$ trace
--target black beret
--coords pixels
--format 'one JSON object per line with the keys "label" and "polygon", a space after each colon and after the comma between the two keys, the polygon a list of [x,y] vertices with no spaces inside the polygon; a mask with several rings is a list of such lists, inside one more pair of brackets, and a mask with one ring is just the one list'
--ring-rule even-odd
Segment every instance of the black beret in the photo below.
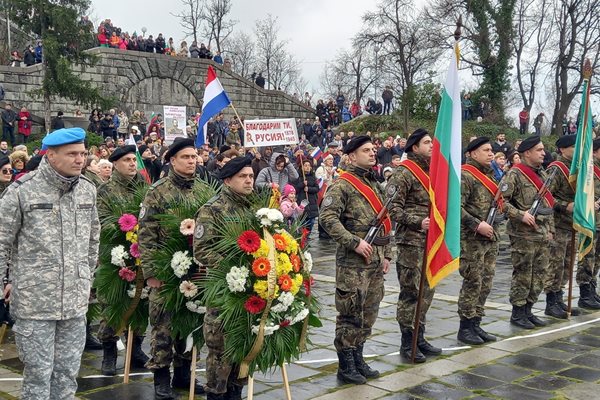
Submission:
{"label": "black beret", "polygon": [[470,152],[475,150],[481,146],[485,144],[490,143],[490,139],[486,137],[479,137],[469,142],[465,150],[466,152]]}
{"label": "black beret", "polygon": [[596,150],[600,149],[600,138],[593,140],[593,151],[598,151]]}
{"label": "black beret", "polygon": [[574,146],[576,142],[576,135],[567,134],[569,135],[564,135],[559,138],[555,143],[558,149],[559,148],[566,148]]}
{"label": "black beret", "polygon": [[343,151],[344,154],[349,154],[355,151],[359,148],[366,143],[371,143],[372,141],[370,137],[365,135],[360,135],[362,136],[357,136],[348,141],[346,145],[344,146]]}
{"label": "black beret", "polygon": [[252,163],[252,159],[248,157],[235,157],[228,162],[223,166],[219,172],[218,177],[223,180],[227,178],[231,177],[238,173],[239,171],[245,167],[249,167]]}
{"label": "black beret", "polygon": [[144,153],[149,147],[146,145],[140,145],[138,148],[140,155]]}
{"label": "black beret", "polygon": [[9,157],[5,156],[0,156],[0,168],[7,164],[11,164]]}
{"label": "black beret", "polygon": [[517,149],[518,153],[522,153],[526,151],[529,150],[541,142],[541,141],[540,137],[536,135],[532,135],[523,140]]}
{"label": "black beret", "polygon": [[223,153],[231,149],[231,147],[227,145],[222,145],[219,149],[219,153]]}
{"label": "black beret", "polygon": [[127,155],[128,154],[132,153],[136,154],[136,146],[132,145],[127,145],[125,146],[116,148],[114,152],[109,156],[108,161],[113,162],[114,162]]}
{"label": "black beret", "polygon": [[180,151],[186,148],[190,147],[195,149],[195,143],[193,139],[177,137],[174,141],[169,147],[164,156],[167,163],[171,157],[173,157]]}
{"label": "black beret", "polygon": [[415,144],[416,146],[424,136],[429,135],[429,132],[424,129],[420,128],[416,130],[408,137],[405,147],[405,152],[409,153],[412,152],[412,148]]}

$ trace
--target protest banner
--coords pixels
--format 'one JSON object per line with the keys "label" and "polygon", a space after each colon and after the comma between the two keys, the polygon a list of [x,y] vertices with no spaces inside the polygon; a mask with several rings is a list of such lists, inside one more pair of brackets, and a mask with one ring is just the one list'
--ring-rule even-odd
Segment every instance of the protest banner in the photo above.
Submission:
{"label": "protest banner", "polygon": [[251,120],[244,121],[244,147],[259,147],[283,145],[290,145],[299,143],[296,122],[293,118],[288,119]]}
{"label": "protest banner", "polygon": [[186,106],[163,106],[163,113],[165,125],[165,141],[167,145],[171,144],[177,137],[187,137],[186,130]]}

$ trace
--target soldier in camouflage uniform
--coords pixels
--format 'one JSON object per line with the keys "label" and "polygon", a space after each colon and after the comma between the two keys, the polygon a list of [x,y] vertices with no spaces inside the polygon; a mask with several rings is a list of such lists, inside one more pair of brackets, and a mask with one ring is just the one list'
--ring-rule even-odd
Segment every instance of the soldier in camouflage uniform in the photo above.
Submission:
{"label": "soldier in camouflage uniform", "polygon": [[16,320],[13,329],[19,356],[24,365],[22,393],[21,398],[26,400],[73,399],[77,386],[76,379],[85,342],[85,315],[87,311],[92,275],[97,263],[100,228],[96,205],[96,190],[93,184],[81,175],[86,153],[84,145],[85,131],[79,128],[56,130],[42,140],[49,148],[38,169],[23,176],[5,191],[0,202],[0,265],[7,265],[7,256],[13,248],[11,277],[14,282],[5,288],[5,295],[10,296],[11,311]]}
{"label": "soldier in camouflage uniform", "polygon": [[592,288],[591,289],[592,295],[597,302],[600,302],[600,297],[597,292],[597,278],[600,267],[600,247],[597,235],[600,233],[600,139],[595,139],[593,142],[594,174],[594,184],[596,220],[596,234],[594,237],[593,250],[584,258],[583,263],[586,264],[584,268],[578,268],[577,275],[577,283],[584,282],[589,282]]}
{"label": "soldier in camouflage uniform", "polygon": [[[412,349],[413,331],[422,265],[426,242],[426,235],[429,225],[430,198],[428,193],[429,181],[428,177],[430,160],[433,147],[431,137],[425,129],[418,129],[409,136],[405,149],[408,158],[400,165],[388,181],[388,192],[391,186],[398,191],[395,199],[392,203],[390,213],[392,220],[398,224],[396,230],[397,255],[398,255],[396,267],[400,290],[397,308],[397,319],[402,334],[400,354],[409,361],[413,358]],[[417,347],[414,357],[415,362],[421,363],[426,361],[426,355],[441,355],[441,349],[433,346],[424,338],[426,315],[434,296],[434,291],[425,279],[422,296],[422,305],[421,314],[418,318],[420,328],[418,332]],[[410,168],[423,174],[426,181],[422,183]]]}
{"label": "soldier in camouflage uniform", "polygon": [[[172,361],[174,366],[173,386],[179,388],[188,388],[190,383],[191,352],[183,353],[186,347],[185,338],[174,340],[171,336],[171,314],[163,309],[162,300],[159,295],[159,290],[163,283],[154,277],[155,273],[154,268],[149,257],[152,251],[163,243],[165,234],[155,216],[165,213],[171,202],[178,198],[192,195],[196,187],[206,185],[196,177],[196,152],[193,140],[177,138],[165,154],[165,160],[170,160],[170,168],[167,176],[154,183],[147,193],[140,211],[140,226],[138,234],[139,249],[142,267],[147,286],[152,288],[149,295],[149,307],[151,330],[151,358],[145,366],[154,373],[155,399],[172,399],[177,398],[171,388],[170,377],[170,366]],[[204,387],[196,381],[196,393],[204,393]]]}
{"label": "soldier in camouflage uniform", "polygon": [[[109,161],[113,163],[113,171],[110,179],[98,188],[98,208],[101,219],[110,214],[109,203],[120,200],[131,201],[136,190],[145,184],[145,180],[137,171],[136,146],[128,145],[117,149],[109,156]],[[106,321],[102,319],[98,333],[98,337],[102,343],[103,352],[102,373],[111,376],[116,374],[117,344],[119,337],[113,328],[107,325]],[[144,337],[144,332],[134,332],[132,355],[132,366],[142,369],[148,360],[148,356],[143,352],[141,348]]]}
{"label": "soldier in camouflage uniform", "polygon": [[[511,323],[526,329],[532,329],[536,326],[542,326],[547,324],[532,314],[532,308],[543,288],[543,282],[549,267],[549,246],[554,236],[554,223],[552,211],[544,201],[546,209],[533,216],[529,211],[539,190],[530,179],[516,164],[503,178],[501,187],[506,214],[509,220],[507,228],[509,235],[512,250],[511,254],[513,270],[510,292],[510,301],[513,307],[511,318]],[[542,167],[545,153],[543,144],[538,136],[531,136],[522,141],[518,149],[523,166],[533,178],[543,182],[548,176]]]}
{"label": "soldier in camouflage uniform", "polygon": [[[377,215],[367,198],[369,194],[382,201],[384,196],[374,176],[372,169],[376,162],[374,147],[369,136],[358,136],[349,141],[344,148],[344,153],[348,155],[349,163],[344,174],[329,187],[322,202],[319,217],[320,223],[333,240],[337,242],[336,263],[336,286],[335,301],[337,312],[335,338],[334,342],[339,358],[338,378],[347,383],[364,384],[367,378],[376,378],[380,373],[370,368],[363,358],[364,344],[378,315],[379,306],[384,294],[384,274],[388,271],[393,249],[388,236],[376,238],[372,245],[363,240],[368,231],[372,220]],[[362,191],[348,180],[346,173],[368,188]]]}
{"label": "soldier in camouflage uniform", "polygon": [[[194,257],[199,264],[209,268],[218,265],[221,259],[221,255],[207,250],[218,234],[215,222],[224,217],[234,218],[240,212],[251,207],[248,197],[253,191],[254,175],[251,166],[252,157],[236,157],[227,163],[219,172],[219,177],[224,183],[221,192],[209,201],[198,211],[193,245]],[[225,336],[219,314],[219,308],[208,308],[204,318],[203,333],[208,352],[206,363],[206,370],[207,382],[206,386],[207,400],[241,400],[242,389],[246,379],[238,379],[239,365],[233,364],[224,356]]]}
{"label": "soldier in camouflage uniform", "polygon": [[[468,344],[479,344],[497,340],[494,336],[484,331],[480,326],[482,318],[485,314],[484,308],[486,300],[491,290],[498,251],[499,234],[494,223],[488,224],[486,220],[493,204],[498,188],[491,165],[494,155],[489,138],[481,137],[470,142],[466,148],[467,161],[461,172],[461,247],[459,271],[463,279],[458,301],[458,313],[461,320],[457,338],[461,341]],[[476,170],[483,176],[478,176]],[[490,189],[496,190],[494,194]],[[486,176],[488,180],[484,182]]]}

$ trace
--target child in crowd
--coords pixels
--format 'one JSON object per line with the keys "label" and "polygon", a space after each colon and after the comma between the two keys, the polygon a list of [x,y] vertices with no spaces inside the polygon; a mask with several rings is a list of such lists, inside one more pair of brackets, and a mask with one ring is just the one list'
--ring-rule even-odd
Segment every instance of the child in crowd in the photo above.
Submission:
{"label": "child in crowd", "polygon": [[303,214],[305,206],[305,200],[299,206],[296,202],[296,191],[294,187],[290,184],[286,184],[283,190],[282,196],[280,202],[280,209],[289,226],[290,226]]}

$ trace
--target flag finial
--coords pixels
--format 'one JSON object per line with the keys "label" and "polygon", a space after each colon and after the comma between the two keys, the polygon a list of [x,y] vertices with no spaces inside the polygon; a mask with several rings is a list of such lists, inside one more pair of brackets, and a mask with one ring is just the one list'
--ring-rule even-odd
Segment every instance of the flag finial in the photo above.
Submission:
{"label": "flag finial", "polygon": [[587,58],[586,57],[583,68],[583,77],[588,80],[590,79],[593,72],[590,60]]}
{"label": "flag finial", "polygon": [[454,37],[456,41],[460,41],[459,40],[462,34],[462,25],[463,27],[462,20],[462,15],[460,15],[456,23],[456,29],[454,33]]}

